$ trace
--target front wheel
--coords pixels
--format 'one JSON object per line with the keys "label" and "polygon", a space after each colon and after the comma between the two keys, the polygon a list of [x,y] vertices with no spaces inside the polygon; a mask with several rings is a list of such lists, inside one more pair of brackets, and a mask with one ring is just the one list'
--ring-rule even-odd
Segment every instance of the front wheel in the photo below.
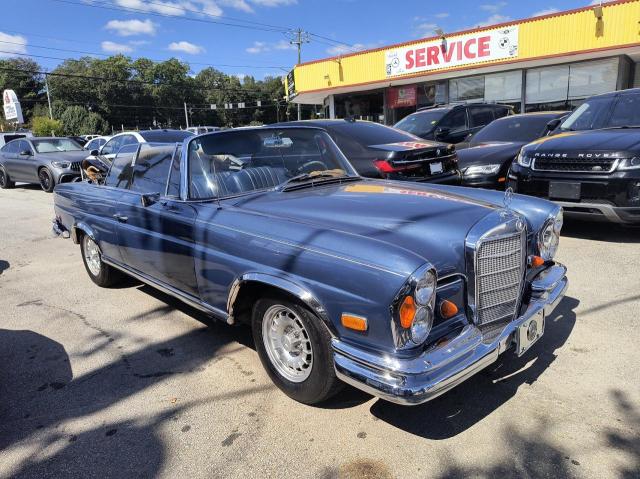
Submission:
{"label": "front wheel", "polygon": [[0,166],[0,189],[9,189],[14,187],[15,183],[11,180],[3,166]]}
{"label": "front wheel", "polygon": [[257,301],[254,307],[252,321],[253,336],[258,354],[263,365],[273,382],[287,395],[297,401],[308,404],[316,404],[324,401],[336,393],[342,384],[336,377],[333,364],[333,355],[330,342],[331,337],[320,319],[303,306],[283,298],[265,298]]}
{"label": "front wheel", "polygon": [[103,262],[100,250],[95,241],[88,235],[84,234],[81,239],[81,249],[83,261],[87,272],[94,283],[101,287],[108,287],[114,285],[120,280],[120,276],[119,272]]}
{"label": "front wheel", "polygon": [[39,182],[41,187],[45,192],[50,193],[53,191],[55,184],[52,173],[46,168],[41,168],[38,173]]}

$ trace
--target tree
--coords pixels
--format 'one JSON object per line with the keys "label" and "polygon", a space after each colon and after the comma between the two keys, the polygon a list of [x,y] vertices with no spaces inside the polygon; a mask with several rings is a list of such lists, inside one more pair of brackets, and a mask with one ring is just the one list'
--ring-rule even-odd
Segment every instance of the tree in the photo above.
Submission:
{"label": "tree", "polygon": [[32,131],[35,136],[59,136],[63,135],[63,127],[62,123],[58,120],[53,120],[46,116],[41,116],[32,118]]}
{"label": "tree", "polygon": [[33,109],[38,104],[43,101],[46,102],[46,94],[44,88],[44,77],[36,72],[41,71],[40,65],[31,59],[23,58],[11,58],[0,60],[0,93],[6,89],[13,89],[21,103],[24,118],[26,122],[31,118]]}
{"label": "tree", "polygon": [[98,113],[90,112],[86,109],[80,106],[70,106],[60,115],[60,119],[63,126],[64,135],[104,134],[108,132],[108,123]]}

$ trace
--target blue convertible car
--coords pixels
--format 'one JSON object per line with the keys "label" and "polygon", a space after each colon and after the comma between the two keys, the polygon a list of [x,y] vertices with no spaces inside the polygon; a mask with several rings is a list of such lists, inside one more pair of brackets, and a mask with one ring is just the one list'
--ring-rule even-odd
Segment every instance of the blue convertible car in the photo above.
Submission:
{"label": "blue convertible car", "polygon": [[566,268],[553,260],[562,226],[562,209],[545,200],[481,190],[360,178],[325,131],[309,127],[247,128],[188,138],[183,144],[139,148],[137,155],[114,160],[104,182],[63,184],[56,186],[54,231],[78,242],[88,274],[98,286],[112,286],[124,272],[229,323],[241,322],[251,324],[258,355],[273,381],[289,396],[304,403],[317,403],[330,397],[344,382],[398,404],[415,404],[430,400],[472,376],[510,349],[520,356],[544,334],[545,317],[562,298],[567,287]]}

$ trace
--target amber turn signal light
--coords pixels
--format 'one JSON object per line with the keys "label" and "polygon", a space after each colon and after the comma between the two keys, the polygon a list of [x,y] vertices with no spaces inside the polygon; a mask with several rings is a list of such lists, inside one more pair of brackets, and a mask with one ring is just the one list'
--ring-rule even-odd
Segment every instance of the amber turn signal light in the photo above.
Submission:
{"label": "amber turn signal light", "polygon": [[444,319],[448,319],[454,316],[458,313],[458,308],[455,303],[448,300],[443,300],[440,305],[440,314]]}
{"label": "amber turn signal light", "polygon": [[530,256],[530,265],[535,268],[537,268],[543,265],[544,265],[545,261],[542,257],[533,255],[535,256]]}
{"label": "amber turn signal light", "polygon": [[342,314],[341,318],[341,322],[344,327],[350,329],[357,331],[366,331],[368,327],[367,319],[363,317],[349,314]]}
{"label": "amber turn signal light", "polygon": [[399,310],[399,314],[401,326],[406,329],[411,328],[415,315],[416,311],[416,307],[415,302],[412,296],[406,296]]}

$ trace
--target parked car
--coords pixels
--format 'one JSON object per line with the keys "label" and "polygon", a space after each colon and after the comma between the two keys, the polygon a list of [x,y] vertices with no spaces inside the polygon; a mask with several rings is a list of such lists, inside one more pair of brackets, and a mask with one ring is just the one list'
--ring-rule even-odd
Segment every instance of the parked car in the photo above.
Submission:
{"label": "parked car", "polygon": [[101,135],[94,134],[90,134],[88,135],[82,135],[82,137],[85,141],[85,143],[97,138],[101,137]]}
{"label": "parked car", "polygon": [[0,149],[0,188],[12,188],[16,182],[38,183],[45,192],[52,192],[55,184],[75,181],[80,178],[81,161],[86,157],[86,151],[74,141],[68,138],[60,137],[34,137],[13,140]]}
{"label": "parked car", "polygon": [[34,136],[28,131],[18,131],[16,132],[0,132],[0,147],[4,146],[7,143],[15,139],[25,138]]}
{"label": "parked car", "polygon": [[109,160],[112,160],[121,148],[128,144],[153,143],[171,143],[180,142],[189,137],[193,136],[193,133],[185,130],[170,130],[164,129],[162,130],[149,130],[125,132],[121,133],[115,135],[100,148],[96,150],[91,151],[92,156],[100,155],[105,157]]}
{"label": "parked car", "polygon": [[497,119],[513,113],[513,108],[508,105],[489,103],[476,103],[470,104],[462,103],[456,104],[452,104],[423,108],[407,116],[395,124],[394,127],[412,134],[424,139],[433,140],[455,144],[463,141],[486,125]]}
{"label": "parked car", "polygon": [[436,183],[459,184],[460,180],[456,151],[453,145],[424,140],[408,133],[375,122],[350,120],[308,120],[276,124],[275,126],[295,125],[319,127],[326,130],[360,175],[366,177],[413,181],[426,181]]}
{"label": "parked car", "polygon": [[192,133],[197,135],[207,133],[219,131],[221,129],[220,127],[210,126],[193,126],[195,127],[190,127],[186,128],[186,131],[192,132]]}
{"label": "parked car", "polygon": [[85,150],[91,152],[95,150],[99,150],[104,144],[112,138],[111,136],[97,136],[87,141],[83,146]]}
{"label": "parked car", "polygon": [[516,191],[526,194],[550,199],[563,206],[567,213],[580,218],[612,221],[617,223],[640,224],[640,89],[631,89],[595,96],[587,100],[570,115],[559,127],[561,133],[538,140],[523,147],[516,162],[512,164],[507,183]]}
{"label": "parked car", "polygon": [[80,146],[82,147],[85,145],[86,141],[83,136],[67,136],[68,139],[72,140]]}
{"label": "parked car", "polygon": [[556,121],[565,116],[568,112],[537,112],[509,116],[497,119],[477,132],[470,140],[467,148],[460,149],[458,145],[458,153],[459,167],[462,173],[462,185],[471,186],[489,188],[504,188],[507,172],[523,145],[546,135],[557,126]]}
{"label": "parked car", "polygon": [[[59,185],[55,191],[54,231],[79,243],[88,276],[99,286],[115,285],[124,272],[226,322],[251,324],[257,352],[271,379],[289,396],[304,403],[319,403],[337,392],[342,381],[393,402],[415,404],[435,398],[497,360],[498,356],[513,347],[520,356],[543,335],[545,318],[562,297],[567,287],[566,268],[554,260],[562,223],[561,208],[544,200],[477,189],[360,178],[325,130],[308,127],[268,127],[225,131],[187,139],[179,150],[173,145],[147,149],[132,160],[114,161],[104,186],[84,182]],[[229,169],[231,158],[244,158],[248,163],[240,170]]]}

